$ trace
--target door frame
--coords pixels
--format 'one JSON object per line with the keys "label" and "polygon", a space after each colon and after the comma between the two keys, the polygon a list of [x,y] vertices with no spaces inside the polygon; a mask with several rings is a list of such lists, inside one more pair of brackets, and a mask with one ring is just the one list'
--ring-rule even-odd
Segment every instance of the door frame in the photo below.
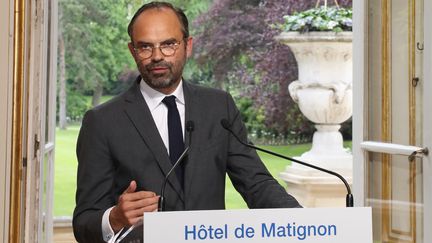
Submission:
{"label": "door frame", "polygon": [[[353,188],[356,206],[364,206],[365,204],[368,183],[365,179],[366,171],[366,152],[362,149],[361,145],[366,139],[366,133],[368,129],[368,116],[367,109],[368,105],[367,94],[368,88],[367,84],[368,76],[368,69],[367,58],[368,48],[367,44],[368,22],[367,1],[353,1],[353,21],[354,25],[353,32],[353,69],[353,88],[355,91],[353,97],[353,138],[352,142],[353,146]],[[432,215],[432,159],[430,154],[427,156],[423,156],[423,199],[424,203],[423,214],[423,242],[432,242]],[[423,65],[423,92],[432,90],[432,16],[424,14],[423,20],[424,36]],[[432,148],[432,114],[424,110],[423,113],[423,147]],[[432,1],[424,0],[424,13],[432,12]],[[432,95],[422,95],[423,104],[432,104]]]}
{"label": "door frame", "polygon": [[12,118],[12,95],[13,82],[9,82],[13,79],[13,46],[14,40],[12,35],[14,22],[10,16],[13,11],[13,0],[6,0],[4,1],[0,1],[0,33],[3,33],[0,37],[0,52],[2,55],[0,58],[0,127],[0,198],[3,198],[0,202],[0,242],[9,242],[9,221],[10,195],[11,162],[12,154]]}
{"label": "door frame", "polygon": [[[11,123],[10,162],[9,168],[10,192],[10,198],[6,197],[6,203],[10,205],[8,223],[9,229],[6,242],[52,242],[52,230],[53,172],[54,150],[53,146],[45,146],[45,143],[53,141],[55,125],[55,97],[57,37],[56,24],[57,18],[56,5],[58,0],[44,0],[40,1],[32,0],[9,0],[10,6],[8,17],[12,25],[8,36],[13,40],[13,47],[11,51],[14,59],[8,61],[13,68],[11,77],[5,80],[13,86],[10,90],[11,102],[11,115],[5,118]],[[49,153],[50,159],[45,166],[45,153]],[[46,128],[50,132],[45,140]],[[50,42],[51,52],[47,51]],[[46,82],[49,76],[51,82]],[[47,84],[51,84],[48,91]]]}
{"label": "door frame", "polygon": [[367,58],[367,34],[367,1],[353,1],[353,68],[353,82],[353,102],[352,131],[353,173],[353,181],[354,205],[359,206],[364,206],[366,193],[365,168],[365,156],[360,146],[361,142],[364,142],[366,127],[366,123],[368,114],[365,112],[365,108],[368,107],[367,101],[365,98],[365,89],[368,70],[366,62]]}
{"label": "door frame", "polygon": [[[432,231],[430,230],[432,227],[432,160],[431,155],[423,157],[423,173],[424,195],[423,193],[425,207],[424,208],[424,230],[425,242],[432,242]],[[429,14],[424,14],[424,44],[423,57],[424,65],[423,69],[424,75],[424,84],[423,82],[424,91],[432,91],[432,20],[432,16]],[[423,145],[432,150],[432,113],[424,110],[423,113]],[[432,1],[426,0],[424,2],[424,13],[432,13]],[[432,104],[432,95],[423,95],[423,104]]]}

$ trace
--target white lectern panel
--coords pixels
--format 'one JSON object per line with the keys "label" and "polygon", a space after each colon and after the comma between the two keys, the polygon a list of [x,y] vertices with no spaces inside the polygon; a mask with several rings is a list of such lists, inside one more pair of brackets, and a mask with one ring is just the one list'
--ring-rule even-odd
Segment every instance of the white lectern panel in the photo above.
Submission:
{"label": "white lectern panel", "polygon": [[357,207],[353,208],[330,208],[274,209],[232,210],[190,211],[144,213],[144,242],[153,243],[220,242],[273,242],[344,243],[372,243],[372,216],[370,208]]}

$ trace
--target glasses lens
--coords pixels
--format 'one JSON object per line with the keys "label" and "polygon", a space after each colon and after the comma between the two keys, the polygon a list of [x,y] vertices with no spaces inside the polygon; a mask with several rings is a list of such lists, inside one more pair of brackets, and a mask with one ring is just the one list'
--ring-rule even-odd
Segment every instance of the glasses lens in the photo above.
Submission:
{"label": "glasses lens", "polygon": [[143,51],[142,49],[140,53],[139,53],[142,59],[143,58],[145,59],[151,57],[152,55],[152,50],[144,49]]}
{"label": "glasses lens", "polygon": [[174,54],[175,52],[175,48],[172,46],[162,46],[160,49],[163,55],[168,56],[170,56]]}

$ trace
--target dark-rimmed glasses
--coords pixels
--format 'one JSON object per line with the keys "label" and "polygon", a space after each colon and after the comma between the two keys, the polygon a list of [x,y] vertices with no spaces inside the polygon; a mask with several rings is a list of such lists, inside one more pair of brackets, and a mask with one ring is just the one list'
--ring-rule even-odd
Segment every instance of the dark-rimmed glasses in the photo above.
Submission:
{"label": "dark-rimmed glasses", "polygon": [[157,45],[147,44],[140,44],[133,48],[138,56],[143,59],[147,59],[151,57],[155,48],[159,48],[160,52],[166,57],[173,56],[181,43],[181,41],[171,41],[173,42],[168,42],[156,44]]}

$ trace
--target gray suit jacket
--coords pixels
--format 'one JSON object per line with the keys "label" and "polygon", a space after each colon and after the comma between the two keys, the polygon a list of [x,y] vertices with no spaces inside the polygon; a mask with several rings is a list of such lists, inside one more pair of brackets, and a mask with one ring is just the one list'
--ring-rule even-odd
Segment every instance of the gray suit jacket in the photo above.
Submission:
{"label": "gray suit jacket", "polygon": [[[78,171],[76,199],[76,206],[73,219],[74,235],[79,242],[102,242],[101,221],[104,211],[116,204],[119,196],[127,187],[131,180],[136,180],[139,190],[153,191],[159,194],[165,176],[172,166],[166,149],[159,134],[150,112],[140,91],[138,81],[127,91],[108,102],[89,111],[85,114],[77,143]],[[200,210],[225,208],[225,180],[227,173],[236,189],[242,196],[250,208],[300,207],[297,201],[284,190],[269,173],[257,155],[255,151],[240,144],[220,125],[221,119],[229,119],[233,129],[245,142],[247,138],[246,130],[231,96],[223,91],[197,86],[183,81],[185,104],[185,121],[193,121],[195,125],[189,142],[189,135],[185,135],[185,145],[191,144],[189,154],[184,162],[185,174],[184,191],[175,175],[171,175],[165,192],[166,210]]]}

